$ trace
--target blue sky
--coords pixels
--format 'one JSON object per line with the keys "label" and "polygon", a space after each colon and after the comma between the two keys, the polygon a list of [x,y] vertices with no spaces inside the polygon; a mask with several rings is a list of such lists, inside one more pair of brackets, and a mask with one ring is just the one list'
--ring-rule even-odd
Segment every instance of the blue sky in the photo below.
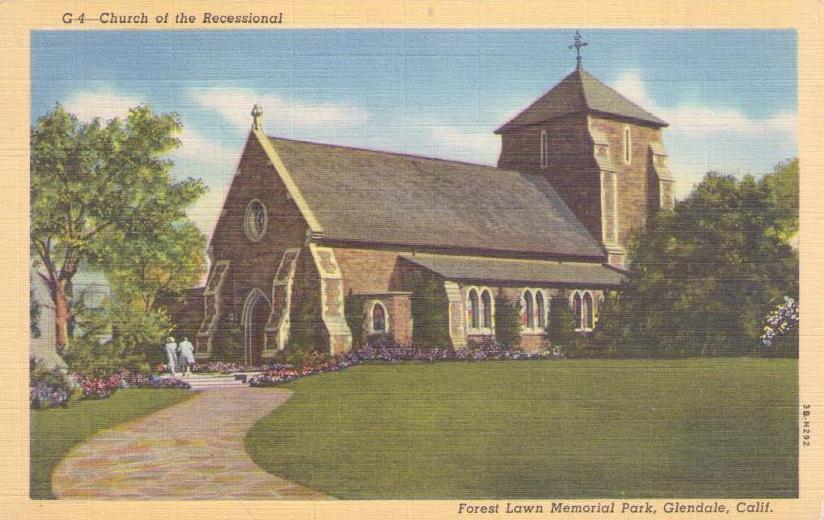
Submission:
{"label": "blue sky", "polygon": [[[34,31],[31,36],[32,122],[59,102],[82,118],[124,116],[129,106],[146,101],[158,112],[178,111],[183,121],[182,147],[175,154],[175,176],[203,178],[211,190],[189,213],[206,234],[211,233],[251,123],[250,109],[255,102],[264,106],[263,128],[272,135],[494,164],[500,149],[499,138],[491,132],[574,70],[574,52],[568,49],[575,29],[563,30],[298,30],[250,31]],[[589,46],[583,49],[584,69],[671,124],[664,134],[680,197],[708,170],[761,175],[782,159],[797,155],[796,35],[794,31],[677,31],[581,30]]]}

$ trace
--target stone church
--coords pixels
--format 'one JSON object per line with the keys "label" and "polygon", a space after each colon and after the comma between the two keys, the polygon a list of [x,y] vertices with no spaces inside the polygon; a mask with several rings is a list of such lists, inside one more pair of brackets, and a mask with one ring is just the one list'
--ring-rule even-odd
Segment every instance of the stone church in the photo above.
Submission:
{"label": "stone church", "polygon": [[247,364],[260,364],[288,345],[298,320],[311,322],[319,346],[337,354],[372,335],[388,335],[401,344],[413,342],[415,327],[412,310],[416,288],[412,281],[425,277],[443,288],[442,308],[452,348],[460,348],[495,337],[495,297],[521,301],[521,349],[534,350],[545,344],[551,296],[562,291],[582,331],[593,329],[600,300],[621,283],[628,235],[660,210],[673,207],[673,180],[667,168],[661,130],[668,124],[633,103],[582,69],[579,57],[578,68],[498,130],[502,145],[497,167],[267,136],[261,127],[259,106],[253,110],[253,125],[209,246],[211,269],[205,286],[193,297],[201,313],[195,353],[199,359],[213,359],[214,335],[223,319],[241,328]]}

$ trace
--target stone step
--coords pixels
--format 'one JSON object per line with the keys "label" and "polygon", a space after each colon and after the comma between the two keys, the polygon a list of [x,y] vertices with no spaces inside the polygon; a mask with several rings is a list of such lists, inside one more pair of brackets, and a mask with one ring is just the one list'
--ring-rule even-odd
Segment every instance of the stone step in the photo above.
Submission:
{"label": "stone step", "polygon": [[206,382],[217,381],[227,381],[231,382],[236,381],[243,381],[243,379],[237,379],[233,377],[195,377],[197,376],[185,377],[182,376],[177,379],[181,379],[189,381],[202,381]]}
{"label": "stone step", "polygon": [[225,374],[209,374],[207,375],[193,374],[187,377],[177,374],[177,378],[190,384],[192,390],[203,390],[217,388],[235,388],[242,387],[247,385],[248,378],[259,372],[247,372],[249,373]]}
{"label": "stone step", "polygon": [[247,388],[247,385],[191,385],[189,388],[192,390],[211,390],[217,388]]}

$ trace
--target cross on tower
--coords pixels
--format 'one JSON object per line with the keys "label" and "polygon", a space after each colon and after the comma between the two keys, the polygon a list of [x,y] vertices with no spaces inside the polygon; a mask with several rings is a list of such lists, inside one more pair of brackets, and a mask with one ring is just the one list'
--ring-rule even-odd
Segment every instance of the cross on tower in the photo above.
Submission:
{"label": "cross on tower", "polygon": [[263,112],[261,106],[257,104],[255,104],[252,110],[251,114],[253,118],[253,124],[252,126],[254,130],[261,130],[262,128],[260,122],[261,117]]}
{"label": "cross on tower", "polygon": [[588,46],[587,42],[583,41],[582,37],[577,29],[574,38],[574,43],[567,48],[571,49],[575,47],[577,56],[576,57],[576,69],[579,70],[582,68],[582,63],[580,51],[581,47]]}

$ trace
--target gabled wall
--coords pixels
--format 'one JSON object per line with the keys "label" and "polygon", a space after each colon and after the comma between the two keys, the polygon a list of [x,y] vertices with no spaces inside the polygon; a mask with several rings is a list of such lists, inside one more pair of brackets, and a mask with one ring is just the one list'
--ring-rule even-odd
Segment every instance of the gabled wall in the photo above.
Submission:
{"label": "gabled wall", "polygon": [[[252,133],[248,139],[239,165],[226,198],[209,247],[212,264],[227,260],[231,263],[220,293],[222,318],[232,318],[235,323],[240,324],[242,309],[246,297],[252,289],[259,288],[271,302],[274,276],[285,250],[292,248],[303,248],[306,242],[308,226],[260,144],[256,135]],[[267,211],[267,224],[265,233],[259,241],[249,240],[244,229],[244,220],[248,204],[255,199],[263,203]],[[305,279],[313,271],[305,267],[300,276]],[[306,252],[300,256],[311,260],[311,256]],[[311,284],[311,280],[304,280],[300,283]]]}

